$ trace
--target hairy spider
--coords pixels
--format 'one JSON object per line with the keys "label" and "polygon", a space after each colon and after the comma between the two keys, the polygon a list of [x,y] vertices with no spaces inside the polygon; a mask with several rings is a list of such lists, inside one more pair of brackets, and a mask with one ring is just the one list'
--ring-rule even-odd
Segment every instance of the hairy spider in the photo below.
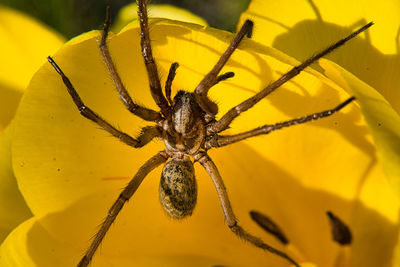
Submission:
{"label": "hairy spider", "polygon": [[105,63],[111,76],[122,101],[128,110],[144,120],[154,122],[156,125],[143,128],[139,137],[134,138],[117,129],[84,104],[68,78],[50,56],[48,60],[61,77],[80,113],[126,144],[135,148],[143,147],[154,138],[160,138],[165,144],[165,150],[158,153],[147,161],[138,171],[113,204],[100,228],[86,253],[77,266],[88,266],[108,230],[124,205],[132,196],[138,188],[145,177],[158,166],[165,163],[161,176],[159,188],[159,195],[161,203],[167,213],[174,219],[180,219],[191,215],[196,204],[197,196],[197,187],[192,160],[199,162],[205,169],[210,176],[215,186],[228,227],[234,234],[256,246],[284,258],[296,266],[300,265],[285,253],[266,244],[259,238],[249,233],[239,225],[233,211],[222,179],[216,166],[206,152],[210,149],[232,144],[251,137],[272,132],[281,128],[303,123],[329,116],[340,110],[356,98],[351,97],[334,108],[291,120],[263,126],[236,135],[219,135],[227,129],[233,120],[283,84],[291,79],[315,61],[336,49],[371,26],[372,22],[363,27],[319,53],[311,57],[291,70],[256,94],[231,109],[217,121],[218,106],[207,95],[210,88],[220,82],[234,76],[234,72],[229,72],[219,75],[220,71],[245,36],[251,37],[253,24],[249,19],[245,22],[226,50],[212,69],[202,80],[193,92],[179,91],[171,100],[171,86],[179,63],[173,63],[170,68],[163,94],[156,63],[152,55],[146,1],[137,0],[141,33],[140,33],[142,53],[147,71],[151,94],[161,111],[148,109],[134,103],[123,84],[112,59],[106,42],[111,21],[109,9],[108,9],[99,47]]}

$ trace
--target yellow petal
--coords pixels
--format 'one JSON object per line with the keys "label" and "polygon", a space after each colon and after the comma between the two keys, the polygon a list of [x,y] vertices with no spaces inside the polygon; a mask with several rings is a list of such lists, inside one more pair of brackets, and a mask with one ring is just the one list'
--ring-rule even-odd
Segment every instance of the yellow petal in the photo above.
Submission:
{"label": "yellow petal", "polygon": [[[232,204],[241,225],[260,236],[268,243],[280,249],[284,249],[276,240],[266,235],[251,222],[248,213],[251,209],[260,210],[271,216],[283,229],[291,241],[309,261],[320,266],[332,266],[340,249],[331,241],[329,226],[325,216],[326,209],[334,211],[347,221],[355,222],[362,217],[381,222],[385,235],[378,229],[368,230],[377,235],[368,235],[360,251],[367,251],[374,242],[381,242],[381,248],[390,251],[393,247],[394,226],[398,221],[392,214],[398,211],[397,202],[384,210],[372,210],[366,205],[358,205],[358,197],[366,181],[373,177],[379,181],[384,177],[376,160],[374,143],[357,105],[351,105],[339,113],[327,119],[281,131],[209,152],[219,168],[231,198]],[[49,65],[45,65],[35,75],[18,110],[12,153],[14,166],[21,190],[34,214],[41,218],[58,218],[40,221],[43,228],[56,239],[76,246],[82,252],[120,191],[143,163],[164,147],[160,142],[153,142],[138,151],[128,147],[99,129],[96,125],[80,116],[58,75]],[[96,257],[103,255],[111,263],[123,256],[129,261],[134,261],[136,254],[156,253],[196,255],[218,260],[214,265],[258,266],[266,264],[274,266],[288,266],[285,261],[242,242],[233,235],[225,225],[219,202],[210,179],[202,168],[196,165],[199,193],[198,205],[192,217],[182,222],[175,222],[166,217],[158,202],[157,190],[161,166],[150,174],[117,219]],[[177,61],[180,65],[173,86],[173,95],[179,88],[192,91],[221,55],[232,37],[229,33],[190,24],[163,20],[151,26],[154,53],[164,85],[171,62]],[[72,81],[84,102],[108,121],[134,136],[145,123],[124,109],[98,51],[98,37],[92,32],[71,41],[54,56],[55,60]],[[231,133],[243,131],[262,125],[332,108],[349,96],[345,91],[315,71],[310,70],[291,81],[237,119],[232,125]],[[262,46],[250,40],[243,42],[222,72],[235,71],[235,77],[214,87],[210,93],[219,104],[221,114],[261,89],[290,68],[296,61],[273,49]],[[139,29],[131,26],[109,40],[110,50],[123,81],[132,96],[137,102],[153,109],[158,109],[151,99],[146,73],[140,52]],[[367,252],[364,257],[367,266],[373,266],[372,257],[387,265],[391,258]],[[376,182],[376,191],[390,192],[389,185]],[[74,253],[71,258],[78,259],[82,253]],[[355,207],[359,215],[353,217]]]}
{"label": "yellow petal", "polygon": [[320,64],[325,70],[326,75],[331,79],[347,90],[351,94],[357,97],[357,100],[360,104],[364,116],[367,121],[373,135],[381,163],[386,176],[392,184],[396,193],[400,196],[400,117],[393,109],[387,101],[375,90],[341,67],[327,60],[321,60]]}
{"label": "yellow petal", "polygon": [[32,216],[18,188],[13,172],[11,164],[11,136],[14,129],[11,123],[0,136],[0,244],[10,232],[14,228],[20,223],[26,219]]}
{"label": "yellow petal", "polygon": [[64,42],[64,38],[34,19],[14,10],[0,6],[0,45],[2,64],[0,64],[0,104],[1,108],[0,117],[0,133],[11,120],[14,115],[23,90],[25,89],[34,73],[45,61],[46,56],[56,51]]}
{"label": "yellow petal", "polygon": [[2,63],[0,67],[0,104],[1,108],[0,117],[0,214],[0,242],[4,239],[14,227],[32,215],[19,190],[11,165],[11,141],[14,127],[10,122],[15,114],[16,109],[23,91],[27,85],[34,72],[44,61],[46,55],[61,46],[63,39],[51,30],[35,20],[23,14],[8,8],[0,7],[0,49],[2,52]]}
{"label": "yellow petal", "polygon": [[[85,233],[81,231],[86,227],[93,230],[93,226],[87,222],[85,213],[97,205],[102,204],[102,197],[99,195],[89,200],[85,199],[86,204],[69,207],[64,211],[41,218],[33,217],[15,228],[0,247],[0,266],[24,267],[37,266],[75,266],[87,245],[87,240],[79,236]],[[192,247],[200,237],[205,235],[201,231],[213,229],[210,227],[206,229],[197,229],[189,236],[180,235],[175,239],[171,239],[173,249],[160,242],[155,242],[161,236],[168,235],[162,226],[143,231],[148,223],[146,219],[137,226],[134,239],[142,242],[129,242],[132,247],[129,253],[122,251],[123,247],[111,249],[102,247],[101,252],[97,254],[93,266],[129,266],[196,266],[231,265],[235,262],[223,259],[221,250],[216,257],[200,251],[189,250],[179,245],[183,242],[192,239]],[[54,236],[43,227],[48,224],[59,225],[59,231],[58,236]],[[222,240],[219,245],[210,244],[210,248],[221,249]],[[72,225],[79,225],[73,233],[67,227]],[[76,211],[80,216],[79,224],[76,220]],[[240,254],[240,250],[232,252],[228,250],[227,252]],[[184,230],[178,222],[177,228]],[[70,241],[79,239],[80,243]],[[258,265],[250,260],[249,264]],[[63,233],[63,229],[69,232]],[[71,239],[70,235],[77,239]],[[242,243],[238,240],[237,245]],[[246,258],[240,261],[245,262]],[[82,207],[88,208],[83,210]]]}
{"label": "yellow petal", "polygon": [[[48,263],[51,262],[61,261],[65,263],[69,263],[69,267],[73,265],[70,255],[67,247],[50,236],[37,221],[35,217],[32,218],[19,225],[7,238],[0,246],[0,262],[1,266],[23,266],[27,267],[42,266],[55,266]],[[64,256],[62,259],[59,257]]]}
{"label": "yellow petal", "polygon": [[300,60],[304,60],[329,45],[344,37],[351,32],[370,21],[374,21],[375,25],[359,38],[350,42],[327,57],[359,78],[380,92],[392,105],[395,110],[400,113],[400,85],[400,61],[398,41],[398,34],[400,23],[400,2],[396,0],[382,1],[351,1],[341,0],[332,2],[328,0],[314,1],[273,1],[253,0],[247,11],[242,14],[241,23],[247,18],[253,19],[255,23],[254,38],[261,43],[272,46]]}
{"label": "yellow petal", "polygon": [[[376,91],[339,66],[327,60],[321,60],[320,64],[324,69],[327,76],[357,97],[364,115],[370,127],[376,144],[378,149],[378,155],[385,175],[389,180],[395,193],[400,197],[400,117],[392,108],[388,102]],[[376,191],[376,183],[382,183],[383,181],[375,181],[370,187],[366,186],[364,191],[361,196],[364,203],[369,203],[368,206],[375,206],[376,209],[389,211],[392,203],[399,200],[387,194],[383,192],[380,193]],[[364,238],[371,234],[371,226],[378,225],[382,225],[378,222],[372,222],[369,220],[364,220],[364,225],[357,227],[365,232],[359,237]],[[383,247],[381,253],[389,253],[388,257],[392,257],[391,253]],[[400,243],[396,250],[396,254],[400,256]],[[380,248],[378,243],[373,249],[376,253],[376,248]],[[400,259],[397,257],[396,262],[396,267]],[[361,252],[359,260],[363,259]],[[363,223],[362,217],[358,221]],[[361,245],[363,240],[358,239]],[[394,218],[399,215],[393,214]]]}
{"label": "yellow petal", "polygon": [[[181,21],[193,23],[201,25],[207,25],[207,22],[202,18],[184,9],[180,8],[170,5],[150,5],[148,8],[148,13],[149,17],[154,18],[164,18]],[[137,21],[138,18],[137,13],[137,7],[136,3],[131,3],[120,10],[116,19],[112,27],[113,32],[119,32],[122,28],[128,24],[133,21]]]}

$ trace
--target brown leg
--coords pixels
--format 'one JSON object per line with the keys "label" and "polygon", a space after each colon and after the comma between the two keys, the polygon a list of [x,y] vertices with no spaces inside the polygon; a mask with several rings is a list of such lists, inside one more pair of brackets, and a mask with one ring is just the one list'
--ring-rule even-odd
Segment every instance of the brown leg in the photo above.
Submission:
{"label": "brown leg", "polygon": [[[176,73],[176,71],[179,66],[180,65],[176,62],[174,63],[172,63],[170,67],[169,72],[165,85],[165,95],[170,105],[172,106],[171,91],[172,81],[174,80]],[[232,72],[228,72],[221,75],[217,76],[213,85],[211,86],[213,86],[219,83],[220,82],[233,77],[234,75],[234,73]]]}
{"label": "brown leg", "polygon": [[220,58],[211,71],[206,75],[195,89],[195,93],[201,96],[206,96],[209,90],[215,83],[217,76],[232,54],[239,45],[242,40],[246,35],[250,37],[252,30],[253,26],[253,22],[247,19],[240,30],[236,35],[224,53]]}
{"label": "brown leg", "polygon": [[[210,72],[206,75],[196,88],[194,93],[197,95],[197,99],[202,109],[211,114],[215,115],[218,111],[218,107],[215,103],[208,99],[207,95],[210,88],[222,79],[218,80],[217,76],[232,54],[246,35],[249,37],[251,36],[253,26],[253,22],[247,19],[230,44],[227,49]],[[219,77],[225,78],[225,79],[230,77],[224,77],[224,74]]]}
{"label": "brown leg", "polygon": [[162,113],[166,117],[168,117],[170,113],[170,107],[164,95],[163,96],[160,80],[158,73],[157,67],[154,59],[152,55],[152,50],[150,41],[148,20],[146,0],[138,0],[137,3],[139,20],[140,24],[141,32],[140,36],[141,40],[142,53],[147,71],[149,80],[150,88],[152,96],[156,103],[160,108]]}
{"label": "brown leg", "polygon": [[261,91],[252,97],[249,98],[238,105],[229,110],[220,120],[214,123],[208,128],[208,132],[213,133],[218,133],[228,128],[231,122],[238,116],[253,106],[266,96],[285,83],[291,79],[296,76],[303,70],[317,60],[331,52],[370,27],[374,24],[371,22],[343,39],[332,45],[323,51],[311,57],[299,65],[293,68],[276,81],[269,85]]}
{"label": "brown leg", "polygon": [[147,175],[149,173],[158,166],[166,161],[169,158],[165,152],[160,152],[154,156],[150,159],[140,168],[136,174],[125,188],[121,193],[110,209],[107,216],[105,220],[102,224],[100,229],[95,236],[93,241],[91,245],[77,266],[80,267],[86,267],[90,263],[93,256],[104,237],[107,232],[117,216],[124,205],[132,196],[140,185],[143,180]]}
{"label": "brown leg", "polygon": [[81,99],[73,86],[70,81],[55,62],[51,57],[47,57],[50,63],[61,77],[67,89],[79,111],[81,115],[96,123],[105,130],[124,143],[130,146],[137,147],[141,147],[148,143],[153,138],[161,135],[161,133],[158,134],[156,130],[148,131],[150,130],[143,131],[137,140],[133,138],[127,134],[117,129],[109,123],[102,118],[96,113],[86,106]]}
{"label": "brown leg", "polygon": [[217,191],[218,195],[228,226],[234,234],[235,234],[239,237],[264,250],[266,250],[283,258],[287,260],[296,266],[300,267],[299,264],[290,257],[285,253],[270,246],[266,244],[259,238],[249,233],[239,226],[234,214],[228,197],[227,192],[222,179],[216,166],[209,156],[205,154],[197,154],[196,161],[197,159],[200,163],[206,170],[210,176],[214,184]]}
{"label": "brown leg", "polygon": [[337,112],[353,101],[356,97],[351,97],[336,107],[332,109],[309,115],[291,120],[277,123],[270,125],[265,125],[252,130],[241,133],[235,135],[223,136],[216,135],[212,138],[206,142],[205,147],[207,149],[214,147],[219,147],[235,143],[251,137],[257,136],[263,134],[267,134],[273,131],[277,130],[294,125],[305,123],[311,121],[330,116],[336,112]]}
{"label": "brown leg", "polygon": [[134,103],[131,98],[129,94],[123,84],[112,59],[106,42],[110,25],[111,23],[110,9],[107,7],[106,18],[99,48],[112,79],[122,101],[128,110],[134,114],[145,120],[150,121],[156,122],[161,121],[162,117],[160,113],[153,110],[142,107]]}

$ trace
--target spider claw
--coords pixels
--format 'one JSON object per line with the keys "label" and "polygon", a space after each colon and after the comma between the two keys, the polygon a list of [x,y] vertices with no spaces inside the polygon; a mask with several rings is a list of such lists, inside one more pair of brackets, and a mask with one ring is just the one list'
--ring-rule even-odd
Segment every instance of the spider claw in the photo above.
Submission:
{"label": "spider claw", "polygon": [[48,56],[47,59],[48,61],[53,67],[56,71],[58,73],[63,76],[64,76],[64,74],[61,69],[53,59],[51,56]]}
{"label": "spider claw", "polygon": [[250,38],[252,37],[254,24],[253,21],[247,19],[244,24],[248,24],[247,28],[248,27],[249,27],[248,31],[246,35],[249,39]]}
{"label": "spider claw", "polygon": [[101,36],[101,41],[100,46],[104,46],[108,35],[109,30],[111,23],[111,10],[110,6],[107,6],[106,9],[106,16],[104,24],[103,29]]}

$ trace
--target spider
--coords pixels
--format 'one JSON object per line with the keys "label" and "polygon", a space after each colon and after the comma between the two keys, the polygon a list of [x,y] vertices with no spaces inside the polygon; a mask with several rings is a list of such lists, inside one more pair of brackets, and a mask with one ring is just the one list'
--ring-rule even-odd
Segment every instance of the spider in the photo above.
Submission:
{"label": "spider", "polygon": [[137,4],[141,32],[140,34],[142,54],[147,71],[151,94],[160,111],[149,109],[134,103],[122,82],[111,56],[106,42],[111,22],[110,9],[107,8],[106,17],[99,47],[103,58],[111,77],[123,103],[130,112],[144,120],[154,122],[154,126],[144,127],[138,137],[134,138],[117,129],[84,104],[71,82],[52,58],[48,57],[49,62],[60,76],[81,115],[96,123],[102,128],[126,144],[135,148],[143,147],[153,139],[159,137],[165,144],[165,150],[158,153],[141,166],[130,182],[123,190],[112,206],[89,248],[78,264],[79,267],[87,266],[91,261],[96,251],[110,227],[126,202],[130,199],[146,176],[159,165],[164,164],[159,187],[159,195],[160,201],[167,214],[174,219],[181,219],[192,214],[197,201],[197,187],[194,171],[193,162],[199,162],[211,177],[217,192],[227,225],[234,234],[256,246],[279,256],[298,267],[298,263],[287,254],[266,244],[259,238],[251,234],[239,225],[231,206],[229,198],[219,171],[207,152],[210,148],[217,148],[238,142],[251,137],[269,133],[282,128],[315,120],[329,116],[340,110],[353,101],[356,97],[351,97],[334,108],[302,117],[270,125],[266,125],[241,133],[233,135],[221,135],[230,125],[233,120],[283,84],[294,77],[311,64],[334,50],[370,27],[373,23],[367,24],[356,31],[295,67],[256,94],[231,109],[217,120],[218,106],[207,96],[209,89],[220,82],[234,76],[233,72],[219,74],[221,70],[244,37],[251,37],[253,22],[249,20],[245,21],[243,25],[213,68],[201,81],[193,92],[179,90],[172,100],[171,95],[171,85],[173,81],[179,64],[174,62],[170,67],[163,94],[156,63],[152,55],[147,12],[147,5],[145,0],[138,0]]}

